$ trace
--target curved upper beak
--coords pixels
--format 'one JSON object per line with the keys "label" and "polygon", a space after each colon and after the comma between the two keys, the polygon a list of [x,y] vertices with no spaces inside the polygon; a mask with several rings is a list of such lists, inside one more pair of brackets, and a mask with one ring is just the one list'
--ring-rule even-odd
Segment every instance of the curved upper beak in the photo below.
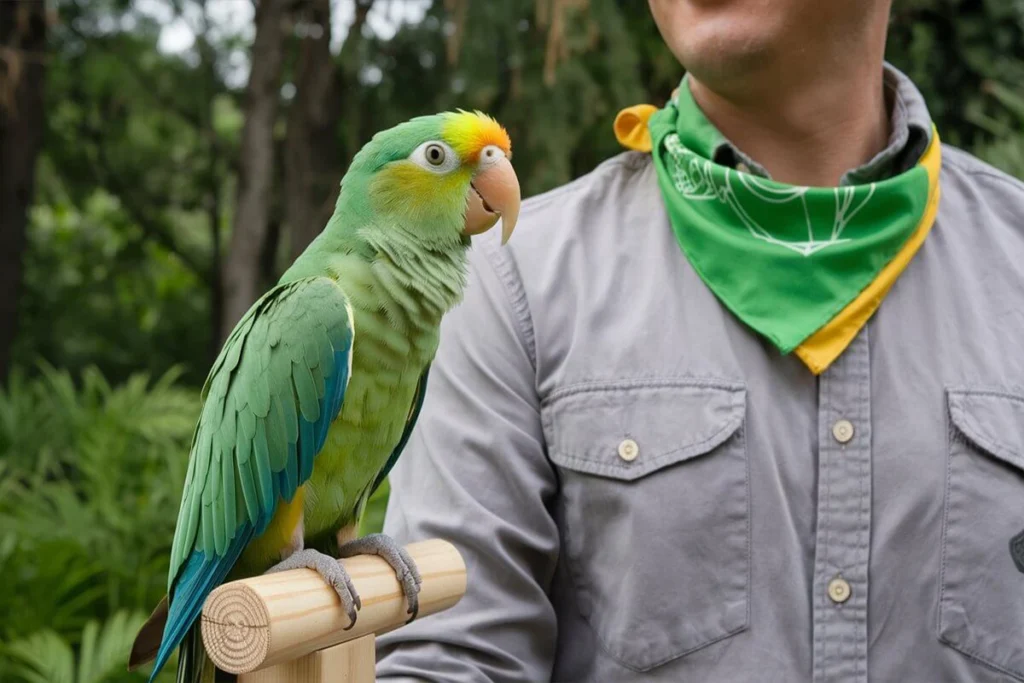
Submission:
{"label": "curved upper beak", "polygon": [[494,226],[500,218],[502,222],[502,245],[506,244],[512,233],[518,219],[521,200],[520,184],[511,164],[506,157],[486,167],[474,176],[467,194],[467,206],[463,234],[468,235],[480,234]]}

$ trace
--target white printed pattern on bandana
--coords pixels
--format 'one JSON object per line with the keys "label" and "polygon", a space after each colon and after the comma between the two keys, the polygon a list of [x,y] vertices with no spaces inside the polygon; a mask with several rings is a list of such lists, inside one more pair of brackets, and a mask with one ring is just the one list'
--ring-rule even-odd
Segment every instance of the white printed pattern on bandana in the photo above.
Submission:
{"label": "white printed pattern on bandana", "polygon": [[[665,136],[665,148],[668,152],[673,183],[684,198],[697,201],[718,201],[730,207],[754,238],[809,256],[829,247],[850,240],[840,237],[851,220],[874,197],[875,183],[870,183],[867,195],[854,207],[856,187],[850,186],[833,188],[836,208],[832,224],[828,230],[822,229],[818,235],[807,211],[806,194],[809,188],[797,186],[782,188],[769,185],[763,178],[726,168],[724,184],[715,183],[712,173],[712,162],[700,157],[684,147],[675,133]],[[797,201],[801,202],[806,223],[808,239],[799,241],[782,240],[772,235],[768,229],[758,223],[741,204],[732,184],[738,181],[751,194],[762,201],[781,205]]]}

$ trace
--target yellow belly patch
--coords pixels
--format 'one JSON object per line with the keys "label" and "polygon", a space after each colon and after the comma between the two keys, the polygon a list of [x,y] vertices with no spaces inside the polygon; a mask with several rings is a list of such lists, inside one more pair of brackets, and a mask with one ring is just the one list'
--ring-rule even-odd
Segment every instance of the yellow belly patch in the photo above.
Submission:
{"label": "yellow belly patch", "polygon": [[267,551],[276,553],[292,544],[293,536],[298,526],[302,523],[304,506],[305,489],[299,486],[291,502],[279,501],[275,514],[259,542]]}

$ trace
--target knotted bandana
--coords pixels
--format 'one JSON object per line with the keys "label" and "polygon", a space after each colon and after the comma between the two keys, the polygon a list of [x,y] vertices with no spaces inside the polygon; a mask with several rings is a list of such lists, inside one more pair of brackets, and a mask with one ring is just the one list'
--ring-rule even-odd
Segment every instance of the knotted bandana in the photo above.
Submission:
{"label": "knotted bandana", "polygon": [[923,242],[934,222],[939,198],[940,143],[934,127],[927,148],[913,168],[891,178],[866,184],[824,188],[787,185],[712,162],[715,147],[724,139],[698,107],[685,80],[663,110],[644,104],[621,111],[614,126],[619,142],[629,148],[652,153],[659,183],[672,228],[682,251],[700,277],[726,307],[785,354],[793,352],[816,374],[821,373],[839,356],[866,323]]}

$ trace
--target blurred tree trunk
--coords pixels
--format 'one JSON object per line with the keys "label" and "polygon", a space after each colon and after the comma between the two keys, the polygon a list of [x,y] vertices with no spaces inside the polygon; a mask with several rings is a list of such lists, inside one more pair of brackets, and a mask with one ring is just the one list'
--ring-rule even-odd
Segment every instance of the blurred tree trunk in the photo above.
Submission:
{"label": "blurred tree trunk", "polygon": [[46,4],[34,1],[0,1],[0,385],[4,382],[10,370],[12,347],[17,326],[17,301],[21,283],[21,261],[24,248],[28,208],[34,196],[35,162],[41,146],[44,127],[43,112],[43,97],[47,24]]}
{"label": "blurred tree trunk", "polygon": [[224,302],[219,336],[222,343],[234,326],[259,295],[260,256],[267,235],[274,168],[274,128],[278,111],[279,85],[283,59],[287,5],[286,0],[261,0],[256,9],[256,32],[251,55],[251,70],[244,107],[244,123],[239,160],[239,190],[230,243],[223,265]]}
{"label": "blurred tree trunk", "polygon": [[355,15],[342,49],[341,60],[348,68],[339,70],[329,50],[331,39],[330,0],[305,0],[300,9],[300,20],[307,24],[306,36],[300,41],[296,83],[296,94],[289,116],[285,151],[286,197],[286,220],[290,233],[289,259],[295,259],[323,229],[333,212],[344,165],[344,155],[337,136],[339,125],[348,131],[358,131],[358,121],[341,120],[344,111],[355,112],[356,107],[344,106],[357,98],[358,82],[348,83],[347,70],[358,71],[358,47],[362,41],[362,31],[374,0],[356,0]]}
{"label": "blurred tree trunk", "polygon": [[337,195],[341,169],[335,133],[341,110],[338,74],[329,47],[331,39],[330,0],[308,0],[300,7],[298,20],[305,24],[305,36],[300,39],[296,81],[296,94],[289,113],[285,145],[286,219],[290,235],[290,259],[296,258],[322,229],[331,215]]}
{"label": "blurred tree trunk", "polygon": [[221,263],[223,248],[221,232],[222,166],[220,150],[214,125],[216,94],[220,81],[218,73],[217,52],[209,40],[210,24],[207,0],[199,0],[202,13],[202,29],[196,37],[196,44],[200,60],[200,67],[205,73],[206,92],[204,96],[207,104],[200,114],[200,135],[209,142],[204,184],[206,188],[204,203],[207,212],[211,243],[211,253],[208,272],[208,279],[210,291],[210,306],[206,364],[211,366],[220,350],[220,329],[223,313],[224,294],[222,280]]}
{"label": "blurred tree trunk", "polygon": [[363,31],[368,15],[374,4],[374,0],[356,0],[354,19],[341,50],[339,62],[339,78],[345,97],[342,103],[343,107],[344,125],[341,126],[341,158],[350,163],[351,159],[374,133],[378,132],[380,123],[371,110],[372,99],[359,80],[361,68],[366,58],[360,51],[367,41]]}

